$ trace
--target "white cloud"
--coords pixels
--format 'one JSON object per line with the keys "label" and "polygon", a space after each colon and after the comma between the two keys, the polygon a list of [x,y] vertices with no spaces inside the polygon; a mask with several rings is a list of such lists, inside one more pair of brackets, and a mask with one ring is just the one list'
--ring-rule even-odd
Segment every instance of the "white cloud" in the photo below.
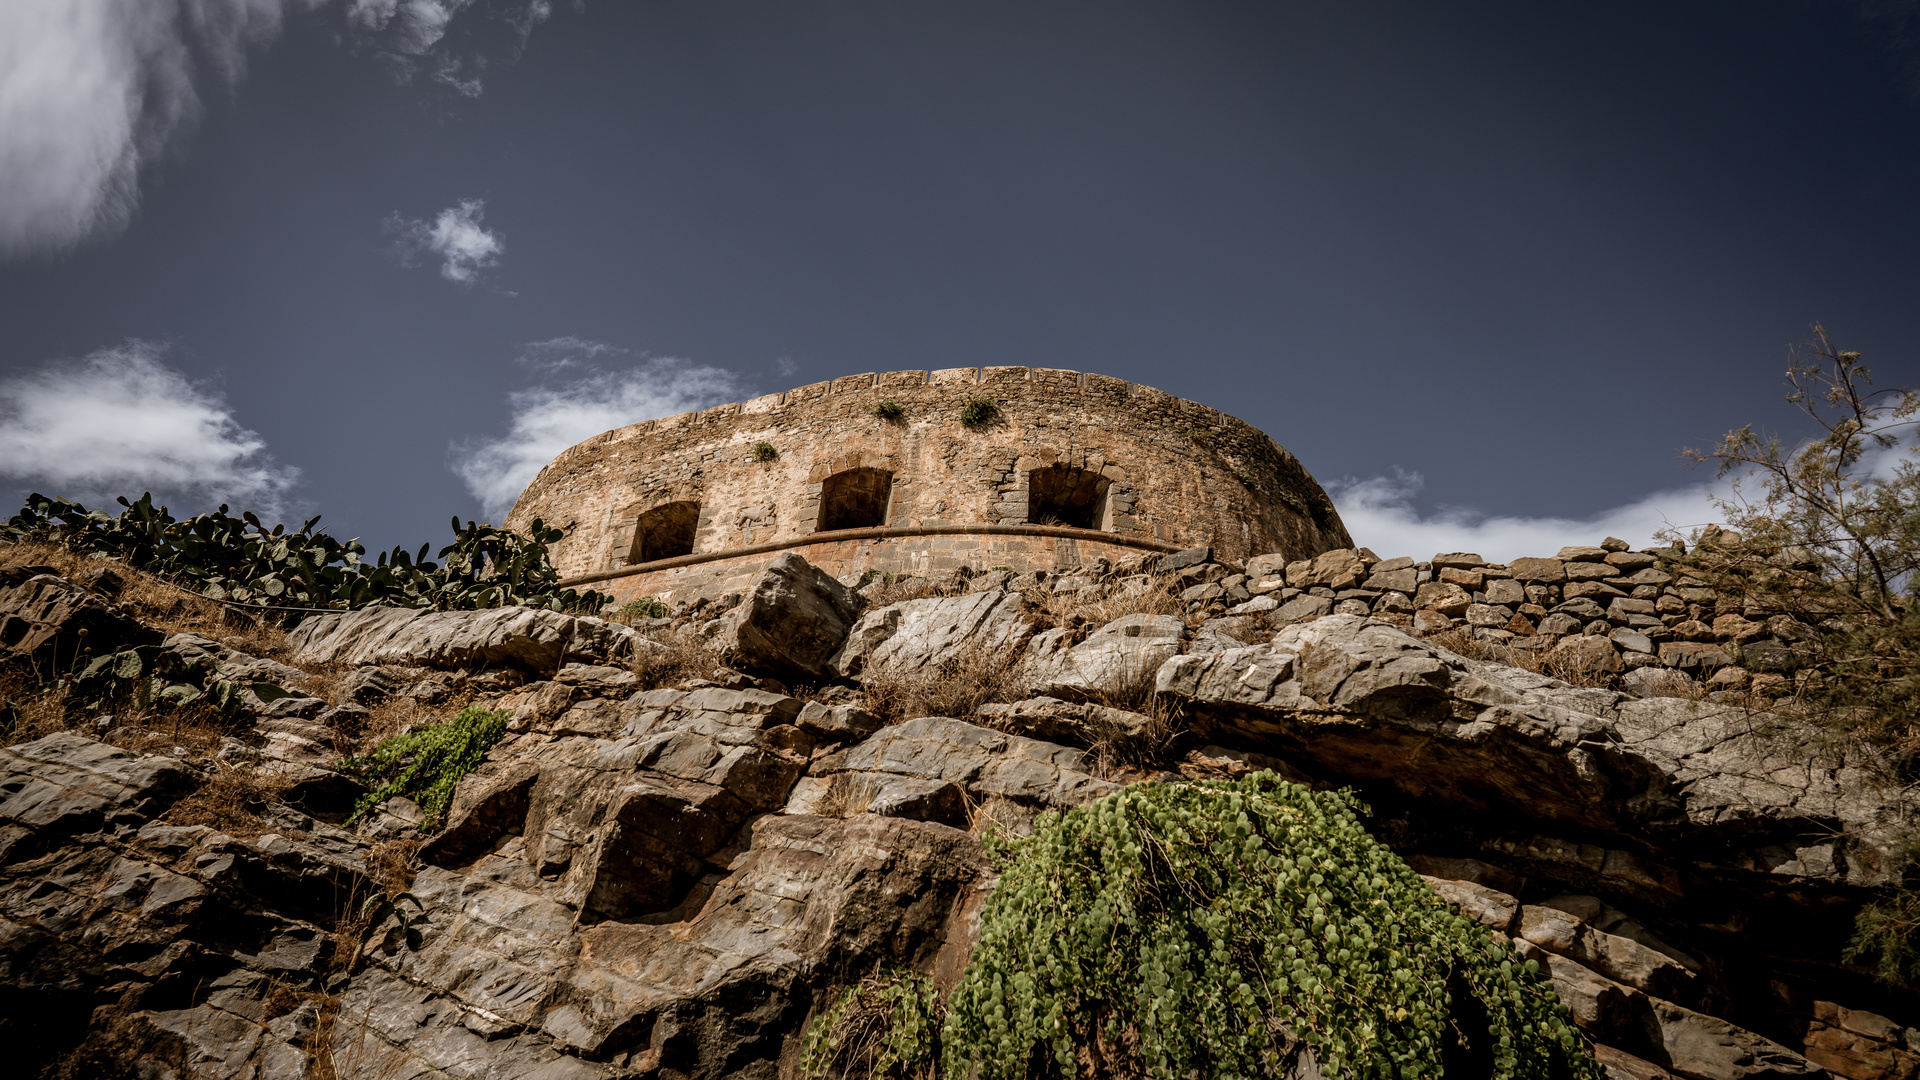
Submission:
{"label": "white cloud", "polygon": [[1550,556],[1566,545],[1594,545],[1607,536],[1619,537],[1637,549],[1655,544],[1657,531],[1670,526],[1682,531],[1718,521],[1722,517],[1709,500],[1709,493],[1728,494],[1728,484],[1700,484],[1654,493],[1633,502],[1583,517],[1540,517],[1487,515],[1465,508],[1446,508],[1424,515],[1414,506],[1414,497],[1425,482],[1420,474],[1402,472],[1390,477],[1348,478],[1329,484],[1328,491],[1355,542],[1387,559],[1403,555],[1423,560],[1438,552],[1473,552],[1498,563],[1525,556]]}
{"label": "white cloud", "polygon": [[487,15],[508,27],[512,43],[507,49],[507,59],[516,59],[533,30],[552,15],[552,0],[492,0],[482,4],[473,0],[347,0],[347,22],[356,33],[356,44],[379,55],[403,82],[420,73],[468,98],[480,97],[483,89],[482,76],[490,61],[486,51],[451,38],[456,18],[471,8],[484,9]]}
{"label": "white cloud", "polygon": [[509,394],[510,417],[506,435],[472,440],[453,446],[451,467],[490,516],[503,518],[526,485],[561,451],[594,435],[630,424],[744,398],[750,393],[732,371],[671,358],[644,358],[618,370],[598,367],[596,357],[625,351],[570,337],[529,345],[530,364],[550,374],[566,369],[580,371],[572,377],[548,382]]}
{"label": "white cloud", "polygon": [[413,259],[425,255],[440,259],[442,277],[459,284],[470,285],[476,282],[481,270],[495,266],[506,248],[502,238],[480,225],[484,214],[484,200],[466,199],[440,212],[433,221],[408,219],[395,212],[385,220],[385,228],[397,235],[397,244],[403,263],[410,265]]}
{"label": "white cloud", "polygon": [[[464,35],[458,43],[448,38],[457,18],[477,0],[0,0],[0,258],[65,249],[92,237],[113,234],[125,226],[139,203],[141,173],[192,129],[201,112],[199,67],[205,66],[217,81],[232,85],[243,76],[248,53],[277,39],[290,15],[329,7],[343,14],[348,40],[385,58],[403,80],[423,69],[459,94],[477,97],[488,55]],[[551,0],[492,0],[476,5],[508,26],[515,53],[551,11]]]}
{"label": "white cloud", "polygon": [[319,0],[8,0],[0,5],[0,255],[63,248],[95,233],[112,233],[125,225],[137,204],[139,169],[197,120],[201,104],[195,88],[195,53],[205,56],[218,74],[231,81],[242,73],[247,49],[276,37],[288,9],[311,6]]}
{"label": "white cloud", "polygon": [[266,453],[263,438],[238,424],[223,397],[162,362],[163,349],[148,342],[132,342],[0,380],[0,474],[50,494],[94,504],[110,504],[115,496],[153,491],[157,501],[173,500],[175,514],[224,501],[265,514],[280,514],[299,470],[276,463]]}

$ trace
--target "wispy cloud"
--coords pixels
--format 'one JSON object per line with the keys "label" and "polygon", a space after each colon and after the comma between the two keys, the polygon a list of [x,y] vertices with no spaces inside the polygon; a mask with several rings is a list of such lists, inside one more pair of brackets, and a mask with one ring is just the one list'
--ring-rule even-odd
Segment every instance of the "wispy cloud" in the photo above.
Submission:
{"label": "wispy cloud", "polygon": [[409,265],[422,256],[441,260],[441,276],[458,284],[471,285],[477,281],[481,271],[496,266],[505,249],[504,242],[499,235],[486,229],[481,223],[484,213],[484,199],[466,199],[442,211],[431,221],[406,218],[395,212],[384,221],[385,228],[396,236],[396,245],[403,263]]}
{"label": "wispy cloud", "polygon": [[1655,544],[1655,533],[1668,526],[1684,531],[1722,519],[1709,498],[1711,493],[1728,494],[1728,484],[1696,484],[1651,494],[1630,503],[1582,517],[1488,515],[1468,508],[1446,507],[1424,514],[1414,503],[1425,479],[1418,473],[1398,472],[1392,476],[1344,479],[1327,485],[1331,496],[1354,541],[1386,558],[1408,555],[1420,560],[1440,552],[1473,552],[1498,563],[1525,556],[1550,556],[1562,546],[1593,544],[1608,536],[1617,536],[1637,548]]}
{"label": "wispy cloud", "polygon": [[469,28],[490,22],[506,28],[509,40],[504,49],[506,60],[516,59],[532,31],[552,15],[550,0],[348,0],[347,22],[355,32],[355,44],[379,56],[402,82],[423,75],[463,96],[476,99],[483,91],[482,77],[490,62],[489,50],[473,41],[477,34],[456,35],[456,19],[470,9],[483,10],[488,18],[467,21]]}
{"label": "wispy cloud", "polygon": [[175,511],[226,501],[269,515],[281,515],[299,470],[274,462],[262,437],[239,424],[222,395],[164,363],[162,347],[136,340],[74,360],[57,362],[0,380],[0,474],[23,485],[94,504],[151,490],[159,501],[172,500]]}
{"label": "wispy cloud", "polygon": [[[462,96],[477,96],[489,54],[516,54],[532,31],[551,14],[551,0],[5,0],[0,3],[0,258],[58,250],[123,229],[139,204],[141,173],[191,131],[201,114],[200,82],[234,85],[243,76],[249,54],[278,38],[290,16],[330,8],[345,20],[343,39],[383,57],[403,80],[423,71]],[[450,36],[463,22],[504,25],[507,42],[489,47],[470,34]]]}
{"label": "wispy cloud", "polygon": [[561,451],[589,437],[625,425],[748,397],[751,392],[735,372],[675,358],[638,357],[615,368],[611,361],[633,354],[612,346],[576,338],[559,338],[527,346],[522,360],[543,379],[535,385],[510,394],[507,434],[469,440],[451,447],[451,467],[487,512],[497,520],[505,515],[526,485]]}

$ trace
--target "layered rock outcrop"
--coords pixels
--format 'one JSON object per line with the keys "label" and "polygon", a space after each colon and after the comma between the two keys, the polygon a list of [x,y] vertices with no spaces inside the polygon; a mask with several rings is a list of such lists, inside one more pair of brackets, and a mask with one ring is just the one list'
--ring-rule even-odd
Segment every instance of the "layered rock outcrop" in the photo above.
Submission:
{"label": "layered rock outcrop", "polygon": [[[1448,900],[1540,962],[1615,1080],[1835,1075],[1868,1080],[1914,1075],[1915,999],[1838,960],[1854,911],[1895,874],[1914,798],[1879,781],[1869,759],[1837,757],[1792,722],[1732,699],[1657,697],[1585,686],[1452,652],[1368,611],[1295,621],[1279,603],[1234,613],[1273,577],[1270,564],[1227,566],[1201,551],[1046,574],[957,575],[895,604],[790,559],[768,570],[752,603],[703,607],[672,624],[595,630],[584,653],[544,617],[522,612],[445,613],[415,635],[393,614],[326,616],[295,632],[279,661],[202,639],[174,643],[262,681],[326,657],[327,688],[251,703],[219,759],[119,735],[93,724],[0,749],[0,1021],[33,1073],[188,1077],[641,1077],[798,1076],[801,1033],[835,992],[886,963],[914,968],[949,987],[963,968],[995,875],[978,838],[990,826],[1017,831],[1131,782],[1179,783],[1270,768],[1310,784],[1355,786],[1372,808],[1372,827]],[[459,785],[444,824],[400,798],[348,828],[358,789],[333,744],[383,700],[429,701],[437,694],[506,711],[509,731]],[[880,681],[936,680],[959,669],[990,671],[1002,694],[962,716],[882,714]],[[734,667],[654,685],[658,654],[694,645],[730,650]],[[1354,589],[1401,571],[1351,551],[1305,571]],[[225,812],[253,827],[228,831],[197,808],[256,773],[280,779]],[[360,936],[365,899],[404,891],[402,913]]]}

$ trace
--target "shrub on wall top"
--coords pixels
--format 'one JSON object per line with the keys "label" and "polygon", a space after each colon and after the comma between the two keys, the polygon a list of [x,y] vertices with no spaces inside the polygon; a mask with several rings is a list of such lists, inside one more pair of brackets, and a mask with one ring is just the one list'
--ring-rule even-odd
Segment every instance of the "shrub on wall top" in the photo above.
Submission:
{"label": "shrub on wall top", "polygon": [[987,396],[976,396],[969,399],[962,409],[959,418],[963,425],[972,428],[984,426],[994,420],[1000,413],[995,399]]}

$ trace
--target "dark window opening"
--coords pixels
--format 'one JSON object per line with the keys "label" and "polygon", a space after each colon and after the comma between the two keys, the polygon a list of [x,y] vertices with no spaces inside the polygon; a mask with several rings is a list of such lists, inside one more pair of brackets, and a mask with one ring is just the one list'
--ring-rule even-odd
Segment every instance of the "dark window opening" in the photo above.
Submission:
{"label": "dark window opening", "polygon": [[693,554],[700,506],[697,501],[670,502],[653,508],[638,516],[628,564],[635,564]]}
{"label": "dark window opening", "polygon": [[1097,530],[1103,528],[1109,480],[1097,472],[1066,466],[1051,466],[1028,473],[1028,520],[1031,524],[1062,526]]}
{"label": "dark window opening", "polygon": [[822,487],[816,531],[823,532],[847,529],[885,526],[891,486],[891,472],[870,468],[855,468],[827,477]]}

